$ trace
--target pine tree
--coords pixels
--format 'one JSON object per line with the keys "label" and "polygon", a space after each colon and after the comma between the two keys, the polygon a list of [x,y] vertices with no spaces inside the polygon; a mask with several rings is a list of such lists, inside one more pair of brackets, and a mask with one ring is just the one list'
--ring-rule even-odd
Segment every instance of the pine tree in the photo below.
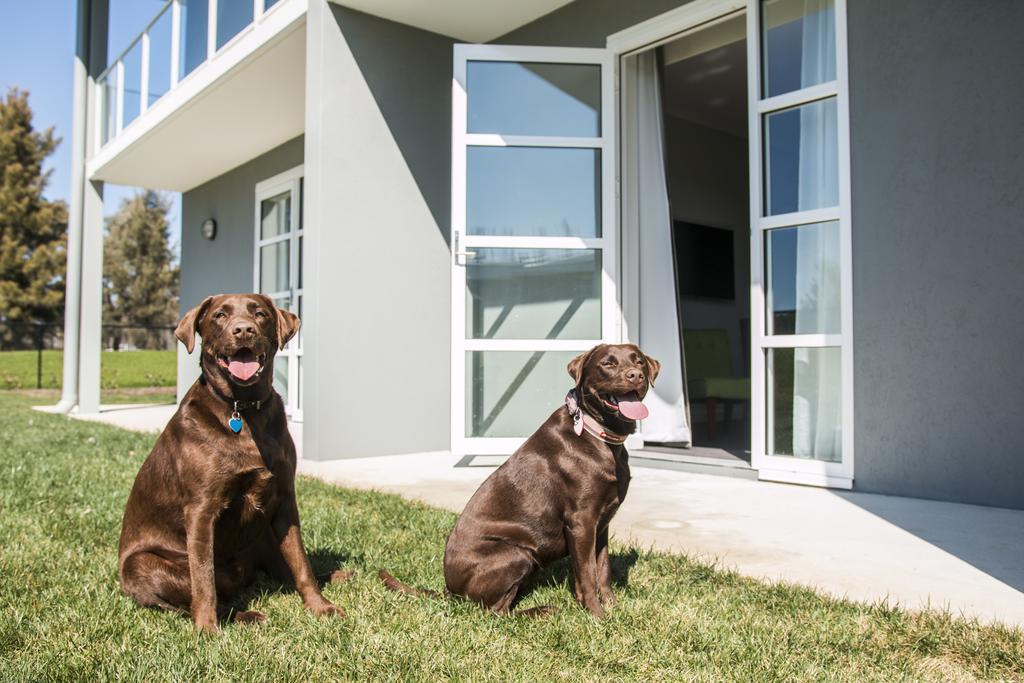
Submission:
{"label": "pine tree", "polygon": [[[169,199],[155,191],[141,191],[122,202],[118,211],[107,220],[107,232],[104,245],[104,321],[109,324],[148,327],[170,326],[176,322],[178,311],[178,285],[180,269],[175,263],[169,239]],[[110,344],[115,350],[126,340],[141,348],[159,347],[164,335],[157,331],[140,329],[120,330],[112,327],[108,335]]]}
{"label": "pine tree", "polygon": [[34,130],[27,92],[13,87],[0,102],[0,322],[7,323],[0,332],[0,347],[31,339],[32,331],[22,326],[27,323],[53,323],[63,316],[66,257],[67,209],[63,201],[48,201],[43,194],[49,181],[50,171],[43,172],[43,162],[59,144],[52,127],[41,132]]}

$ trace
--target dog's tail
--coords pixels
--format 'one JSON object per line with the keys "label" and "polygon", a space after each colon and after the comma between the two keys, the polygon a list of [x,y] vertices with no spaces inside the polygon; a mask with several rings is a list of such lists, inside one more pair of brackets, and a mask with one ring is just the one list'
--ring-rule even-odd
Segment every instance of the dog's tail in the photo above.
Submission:
{"label": "dog's tail", "polygon": [[[408,585],[398,580],[391,574],[382,568],[378,573],[379,578],[388,589],[401,593],[420,597],[439,598],[451,597],[448,593],[442,594],[432,590],[420,588]],[[558,612],[559,608],[547,605],[516,611],[510,613],[516,616],[531,618],[542,618]]]}
{"label": "dog's tail", "polygon": [[407,585],[398,580],[391,574],[385,570],[381,569],[378,573],[379,578],[387,588],[395,592],[422,597],[441,598],[442,594],[432,590],[419,588]]}

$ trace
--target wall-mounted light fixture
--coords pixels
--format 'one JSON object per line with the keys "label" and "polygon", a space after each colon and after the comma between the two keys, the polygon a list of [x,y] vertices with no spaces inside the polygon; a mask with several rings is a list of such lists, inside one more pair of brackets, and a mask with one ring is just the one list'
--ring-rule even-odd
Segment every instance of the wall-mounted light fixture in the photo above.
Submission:
{"label": "wall-mounted light fixture", "polygon": [[202,237],[208,240],[212,240],[215,239],[217,228],[217,224],[214,218],[208,218],[201,224],[201,231]]}

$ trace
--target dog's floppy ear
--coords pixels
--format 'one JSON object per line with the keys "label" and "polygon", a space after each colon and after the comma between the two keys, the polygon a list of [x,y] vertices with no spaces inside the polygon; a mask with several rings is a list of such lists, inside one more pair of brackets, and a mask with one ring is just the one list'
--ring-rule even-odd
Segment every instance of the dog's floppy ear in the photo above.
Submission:
{"label": "dog's floppy ear", "polygon": [[650,385],[653,386],[661,368],[661,363],[657,360],[645,354],[643,354],[649,369],[648,372],[648,380]]}
{"label": "dog's floppy ear", "polygon": [[278,343],[279,349],[284,349],[286,345],[296,334],[300,326],[300,319],[292,312],[274,306],[277,318],[277,327]]}
{"label": "dog's floppy ear", "polygon": [[569,363],[567,367],[568,374],[572,377],[576,385],[580,383],[582,376],[583,370],[589,358],[595,351],[604,345],[598,345],[574,358]]}
{"label": "dog's floppy ear", "polygon": [[199,305],[193,308],[185,314],[178,324],[175,330],[175,337],[184,344],[189,354],[193,352],[195,345],[195,336],[198,330],[198,325],[213,299],[213,296],[208,296]]}

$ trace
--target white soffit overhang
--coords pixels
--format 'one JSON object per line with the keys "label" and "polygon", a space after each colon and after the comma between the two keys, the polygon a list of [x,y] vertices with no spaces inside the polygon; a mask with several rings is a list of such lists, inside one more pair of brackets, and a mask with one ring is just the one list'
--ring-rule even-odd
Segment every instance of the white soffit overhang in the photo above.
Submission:
{"label": "white soffit overhang", "polygon": [[337,4],[369,14],[469,42],[487,42],[507,33],[567,4],[573,0],[332,0]]}
{"label": "white soffit overhang", "polygon": [[183,192],[219,176],[305,132],[305,1],[286,3],[263,24],[230,45],[157,102],[89,160],[86,172],[91,179],[117,184]]}

